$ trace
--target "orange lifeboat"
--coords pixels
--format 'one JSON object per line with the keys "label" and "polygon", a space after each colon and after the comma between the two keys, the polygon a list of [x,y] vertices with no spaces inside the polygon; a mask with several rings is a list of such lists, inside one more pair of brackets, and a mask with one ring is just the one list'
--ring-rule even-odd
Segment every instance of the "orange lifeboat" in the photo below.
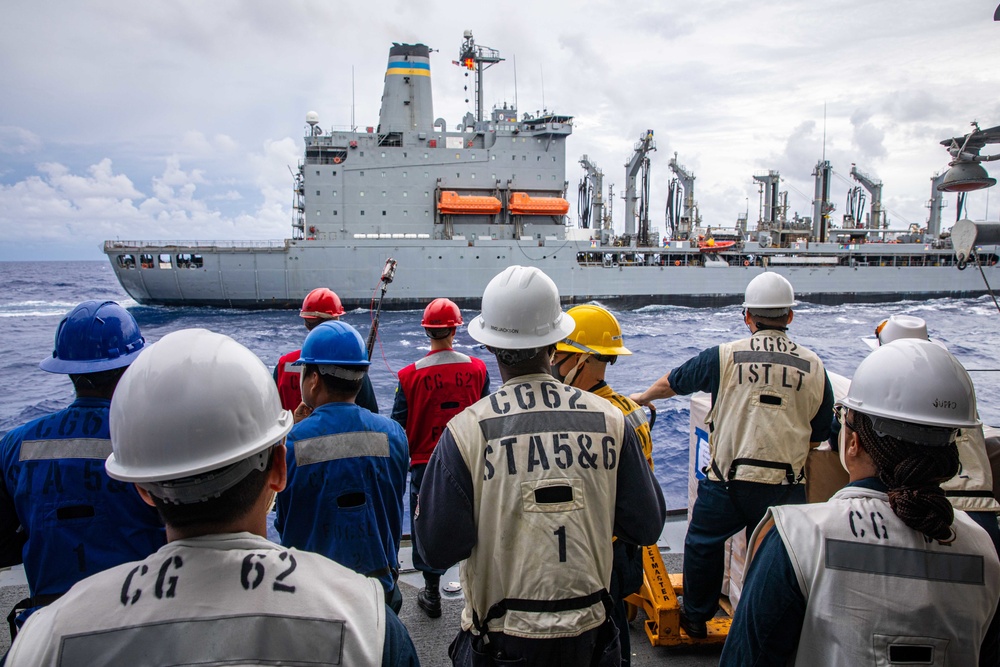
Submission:
{"label": "orange lifeboat", "polygon": [[702,253],[718,252],[732,247],[736,242],[731,240],[717,241],[711,238],[706,241],[699,242],[699,248]]}
{"label": "orange lifeboat", "polygon": [[456,191],[442,191],[440,200],[437,206],[440,213],[449,215],[453,214],[462,215],[477,214],[494,215],[500,212],[502,207],[500,200],[491,196],[460,196]]}
{"label": "orange lifeboat", "polygon": [[558,216],[565,215],[569,209],[569,202],[562,198],[540,197],[534,198],[523,192],[513,192],[510,197],[509,208],[510,213],[514,215],[545,215]]}

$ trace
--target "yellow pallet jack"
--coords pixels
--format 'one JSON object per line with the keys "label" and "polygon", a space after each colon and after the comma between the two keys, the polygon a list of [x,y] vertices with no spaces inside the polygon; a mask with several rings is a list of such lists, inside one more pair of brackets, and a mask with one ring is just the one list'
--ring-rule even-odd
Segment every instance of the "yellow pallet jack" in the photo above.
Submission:
{"label": "yellow pallet jack", "polygon": [[667,573],[658,546],[652,545],[643,548],[644,581],[638,592],[627,597],[626,601],[630,606],[630,621],[634,617],[638,607],[643,609],[647,619],[644,624],[647,636],[653,646],[688,646],[721,644],[725,642],[732,622],[732,608],[727,597],[720,599],[720,604],[727,616],[715,618],[707,622],[708,636],[704,639],[692,638],[679,627],[680,609],[678,595],[683,595],[683,575]]}

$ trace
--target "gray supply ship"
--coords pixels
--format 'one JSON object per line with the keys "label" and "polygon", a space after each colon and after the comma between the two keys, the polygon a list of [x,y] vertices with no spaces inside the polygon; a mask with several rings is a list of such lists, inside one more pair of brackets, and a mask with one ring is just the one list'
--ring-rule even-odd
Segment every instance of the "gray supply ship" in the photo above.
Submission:
{"label": "gray supply ship", "polygon": [[399,269],[382,305],[387,308],[421,308],[433,298],[448,297],[465,307],[477,308],[484,288],[492,277],[511,264],[536,265],[554,279],[566,303],[597,301],[624,307],[655,303],[705,306],[738,303],[749,280],[764,270],[785,274],[802,300],[824,303],[977,296],[1000,277],[995,244],[973,255],[983,270],[958,270],[971,256],[958,261],[949,239],[940,237],[941,190],[958,191],[980,187],[985,174],[977,151],[997,138],[979,131],[951,140],[956,165],[972,164],[983,172],[974,187],[944,174],[932,182],[932,210],[927,229],[895,233],[885,230],[880,205],[881,184],[852,169],[852,174],[871,194],[872,210],[866,221],[853,205],[840,226],[833,224],[829,199],[830,162],[821,161],[816,168],[816,196],[812,218],[788,218],[777,172],[754,175],[761,188],[761,215],[754,230],[743,216],[731,230],[702,228],[693,195],[694,177],[673,159],[669,164],[676,176],[669,200],[665,238],[650,233],[648,217],[648,153],[655,149],[652,130],[641,136],[626,166],[625,234],[612,234],[610,208],[604,210],[602,172],[584,156],[581,160],[589,185],[581,186],[581,228],[567,226],[566,141],[573,129],[573,117],[546,112],[531,115],[505,105],[483,114],[483,70],[503,60],[497,51],[477,44],[467,31],[457,63],[475,78],[476,114],[467,113],[455,131],[433,113],[429,47],[396,43],[390,48],[378,127],[323,132],[317,113],[308,113],[304,155],[295,175],[292,237],[278,242],[105,241],[104,249],[121,284],[131,297],[141,304],[251,308],[297,308],[308,291],[320,285],[334,289],[347,307],[367,307],[373,302],[386,259],[395,258]]}

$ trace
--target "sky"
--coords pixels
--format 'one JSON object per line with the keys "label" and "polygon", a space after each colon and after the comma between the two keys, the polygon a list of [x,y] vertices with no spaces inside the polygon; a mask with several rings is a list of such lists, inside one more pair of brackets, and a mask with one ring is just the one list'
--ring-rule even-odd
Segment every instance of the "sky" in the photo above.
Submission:
{"label": "sky", "polygon": [[[777,169],[789,194],[789,214],[812,215],[813,169],[823,156],[833,164],[834,220],[845,212],[851,165],[883,183],[883,200],[892,229],[926,224],[931,177],[947,167],[948,156],[938,141],[965,133],[974,119],[984,128],[1000,124],[1000,23],[992,19],[998,0],[784,1],[777,2],[584,0],[567,3],[461,3],[436,0],[282,0],[173,0],[169,2],[35,0],[0,4],[0,260],[101,259],[104,239],[212,240],[281,239],[291,235],[292,170],[301,158],[306,112],[317,111],[324,126],[376,125],[388,50],[393,42],[428,44],[430,48],[435,115],[454,127],[474,105],[471,81],[454,65],[465,29],[507,59],[486,72],[486,106],[516,99],[522,112],[546,109],[576,117],[567,146],[567,177],[574,225],[580,157],[586,154],[615,186],[615,228],[623,229],[624,166],[645,129],[654,129],[656,150],[651,156],[651,224],[662,229],[672,155],[696,176],[695,195],[705,224],[729,227],[747,209],[755,222],[760,204],[753,174]],[[1000,197],[987,190],[969,195],[966,212],[973,220],[1000,219]],[[946,195],[945,228],[955,220],[955,195]]]}

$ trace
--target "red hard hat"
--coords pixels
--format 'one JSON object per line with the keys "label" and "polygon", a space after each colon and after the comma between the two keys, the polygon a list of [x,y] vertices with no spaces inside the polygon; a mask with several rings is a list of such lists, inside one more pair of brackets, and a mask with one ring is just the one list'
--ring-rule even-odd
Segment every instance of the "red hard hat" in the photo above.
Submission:
{"label": "red hard hat", "polygon": [[461,313],[459,308],[455,303],[448,299],[444,298],[439,298],[432,301],[425,309],[422,321],[421,326],[425,328],[453,328],[463,324]]}
{"label": "red hard hat", "polygon": [[299,317],[308,318],[329,319],[343,315],[345,311],[338,295],[328,288],[316,288],[309,293],[304,300],[302,306]]}

